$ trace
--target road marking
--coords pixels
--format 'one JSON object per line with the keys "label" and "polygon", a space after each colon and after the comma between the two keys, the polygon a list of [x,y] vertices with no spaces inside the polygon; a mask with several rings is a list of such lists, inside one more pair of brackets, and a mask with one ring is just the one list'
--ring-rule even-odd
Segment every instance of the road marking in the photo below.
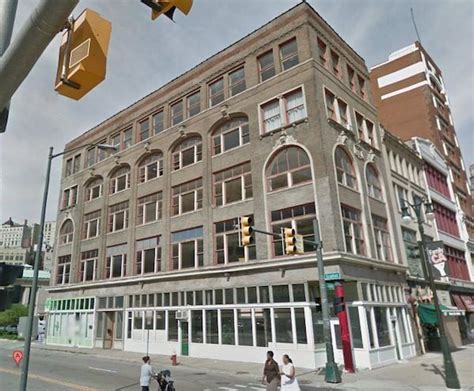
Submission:
{"label": "road marking", "polygon": [[247,387],[243,385],[235,384],[235,387],[241,388],[245,388]]}
{"label": "road marking", "polygon": [[255,387],[253,386],[249,388],[260,391],[264,391],[267,389],[265,388],[259,387]]}
{"label": "road marking", "polygon": [[220,387],[218,388],[223,390],[230,391],[238,391],[237,389],[233,388],[224,387]]}
{"label": "road marking", "polygon": [[[101,391],[101,390],[81,385],[72,383],[65,382],[34,374],[30,373],[28,375],[28,379],[36,379],[44,382],[58,385],[69,388],[74,390],[85,391]],[[3,368],[0,367],[0,372],[2,372],[18,376],[20,376],[20,371],[11,369]]]}
{"label": "road marking", "polygon": [[115,370],[106,369],[93,367],[88,367],[88,369],[90,369],[100,371],[112,373],[117,373],[117,371]]}

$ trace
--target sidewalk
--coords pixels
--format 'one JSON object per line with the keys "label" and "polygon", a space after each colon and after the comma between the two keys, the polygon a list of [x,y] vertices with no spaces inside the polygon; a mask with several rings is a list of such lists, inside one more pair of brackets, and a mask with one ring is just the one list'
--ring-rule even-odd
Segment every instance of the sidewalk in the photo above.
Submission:
{"label": "sidewalk", "polygon": [[[438,353],[429,353],[410,360],[373,370],[361,370],[354,374],[343,373],[342,384],[331,385],[324,382],[323,374],[309,369],[297,368],[298,379],[301,385],[308,387],[327,388],[349,390],[397,391],[408,390],[432,391],[445,389],[443,375],[442,355]],[[261,378],[262,366],[254,363],[249,363],[186,357],[178,357],[179,366],[195,370],[211,370],[215,372],[226,374],[231,373],[245,375],[257,379]],[[44,345],[33,343],[32,347],[36,350],[53,350],[78,354],[91,355],[96,357],[136,363],[140,361],[143,354],[113,350],[75,348]],[[474,390],[474,343],[452,353],[463,390]],[[153,355],[152,359],[157,367],[171,367],[171,362],[169,356],[159,355]]]}

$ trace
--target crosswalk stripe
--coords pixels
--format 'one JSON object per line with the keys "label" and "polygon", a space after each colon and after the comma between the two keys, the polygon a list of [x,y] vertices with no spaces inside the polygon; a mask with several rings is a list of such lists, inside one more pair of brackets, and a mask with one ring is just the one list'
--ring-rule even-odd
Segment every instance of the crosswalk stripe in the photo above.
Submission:
{"label": "crosswalk stripe", "polygon": [[224,387],[220,387],[218,388],[223,390],[230,391],[238,391],[237,389],[233,388]]}
{"label": "crosswalk stripe", "polygon": [[247,386],[236,384],[233,386],[240,388],[246,388]]}

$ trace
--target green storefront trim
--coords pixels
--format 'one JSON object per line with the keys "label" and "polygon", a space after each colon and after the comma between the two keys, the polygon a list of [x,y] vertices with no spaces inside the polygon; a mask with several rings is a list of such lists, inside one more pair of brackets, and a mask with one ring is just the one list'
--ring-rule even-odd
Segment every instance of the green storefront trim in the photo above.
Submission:
{"label": "green storefront trim", "polygon": [[[418,313],[422,324],[428,324],[432,325],[437,326],[439,321],[436,312],[434,304],[418,304]],[[440,305],[442,311],[445,316],[458,316],[463,315],[463,311],[453,309],[444,305]]]}

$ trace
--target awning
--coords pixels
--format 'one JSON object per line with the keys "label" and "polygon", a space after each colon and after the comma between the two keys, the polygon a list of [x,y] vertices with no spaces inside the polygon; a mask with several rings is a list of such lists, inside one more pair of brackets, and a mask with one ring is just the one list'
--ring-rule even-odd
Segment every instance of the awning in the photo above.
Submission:
{"label": "awning", "polygon": [[465,310],[469,312],[474,312],[474,297],[469,295],[460,295],[460,297],[465,307]]}
{"label": "awning", "polygon": [[459,294],[457,294],[451,293],[451,297],[453,300],[453,301],[457,308],[458,308],[461,310],[466,310],[464,303]]}
{"label": "awning", "polygon": [[[421,323],[425,324],[438,325],[438,319],[435,308],[434,304],[423,304],[418,304],[418,313],[420,317]],[[464,311],[457,308],[449,306],[441,305],[441,309],[444,316],[459,316],[464,315]]]}

